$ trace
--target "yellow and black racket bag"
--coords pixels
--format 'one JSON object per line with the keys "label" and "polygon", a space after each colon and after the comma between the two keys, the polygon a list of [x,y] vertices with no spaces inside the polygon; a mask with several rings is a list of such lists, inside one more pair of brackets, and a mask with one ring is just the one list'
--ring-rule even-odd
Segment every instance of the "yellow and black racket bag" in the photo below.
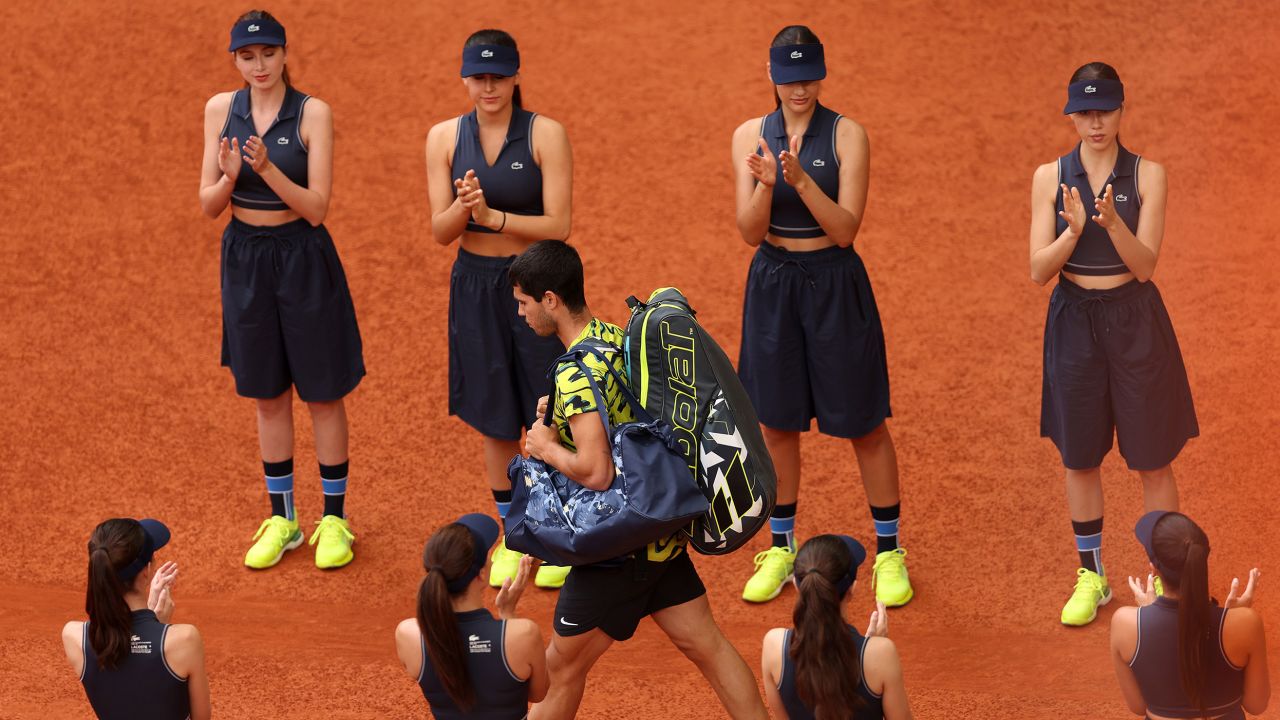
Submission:
{"label": "yellow and black racket bag", "polygon": [[677,288],[659,288],[644,303],[631,296],[627,301],[632,311],[626,328],[625,357],[630,386],[648,413],[670,425],[691,473],[708,499],[710,509],[687,529],[691,545],[702,554],[716,555],[732,552],[750,539],[767,522],[776,501],[776,474],[761,433],[757,416],[729,358],[697,321],[686,297]]}

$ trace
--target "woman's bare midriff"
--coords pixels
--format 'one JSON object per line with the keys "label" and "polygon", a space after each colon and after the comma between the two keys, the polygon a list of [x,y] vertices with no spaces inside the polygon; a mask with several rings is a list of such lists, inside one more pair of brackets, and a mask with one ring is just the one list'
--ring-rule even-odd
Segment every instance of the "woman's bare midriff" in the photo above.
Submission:
{"label": "woman's bare midriff", "polygon": [[1102,290],[1112,289],[1125,284],[1134,279],[1134,275],[1130,273],[1103,276],[1083,275],[1062,271],[1063,276],[1075,284],[1085,289]]}
{"label": "woman's bare midriff", "polygon": [[239,207],[232,205],[232,214],[236,219],[249,225],[267,227],[283,225],[294,221],[300,218],[299,214],[292,210],[259,210]]}
{"label": "woman's bare midriff", "polygon": [[805,252],[824,249],[836,245],[826,235],[810,238],[795,238],[781,237],[770,233],[766,235],[766,241],[772,245],[794,252]]}
{"label": "woman's bare midriff", "polygon": [[489,257],[507,257],[521,254],[530,246],[530,241],[508,234],[492,234],[464,231],[460,238],[461,248],[471,254]]}
{"label": "woman's bare midriff", "polygon": [[[1152,713],[1149,710],[1146,714],[1146,717],[1150,720],[1180,720],[1176,718],[1168,718],[1165,716]],[[1225,717],[1225,714],[1213,716],[1209,720],[1216,720],[1219,718]]]}

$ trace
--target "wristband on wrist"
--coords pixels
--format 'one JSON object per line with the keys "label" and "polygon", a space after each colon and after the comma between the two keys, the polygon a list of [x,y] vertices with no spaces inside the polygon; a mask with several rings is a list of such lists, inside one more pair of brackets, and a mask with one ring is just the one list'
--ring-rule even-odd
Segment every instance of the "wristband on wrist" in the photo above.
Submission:
{"label": "wristband on wrist", "polygon": [[507,218],[507,213],[504,211],[502,211],[503,215],[502,222],[495,232],[501,233],[505,227],[505,225]]}

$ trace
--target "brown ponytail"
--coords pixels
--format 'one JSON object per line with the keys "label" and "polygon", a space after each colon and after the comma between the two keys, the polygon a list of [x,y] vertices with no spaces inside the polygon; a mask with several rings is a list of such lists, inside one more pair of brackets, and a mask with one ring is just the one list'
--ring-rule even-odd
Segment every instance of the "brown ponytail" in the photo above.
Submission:
{"label": "brown ponytail", "polygon": [[841,614],[841,599],[836,584],[845,574],[851,562],[849,550],[837,536],[819,535],[807,541],[796,556],[795,571],[799,594],[793,613],[794,628],[789,653],[795,665],[795,680],[800,699],[812,709],[817,720],[833,720],[846,717],[865,703],[857,691],[861,671],[857,649],[850,631]]}
{"label": "brown ponytail", "polygon": [[444,526],[431,536],[424,553],[424,566],[427,572],[420,586],[418,596],[417,621],[435,672],[447,693],[462,710],[468,710],[475,704],[476,694],[468,671],[466,647],[461,639],[447,583],[464,575],[471,569],[473,555],[477,551],[471,532],[463,525],[454,523]]}
{"label": "brown ponytail", "polygon": [[118,570],[131,564],[143,549],[145,536],[142,526],[134,519],[110,519],[96,526],[88,544],[89,558],[85,609],[89,617],[88,639],[101,669],[114,669],[128,652],[131,625],[131,612],[124,598],[129,588],[117,575]]}
{"label": "brown ponytail", "polygon": [[1160,519],[1153,528],[1152,543],[1164,582],[1178,593],[1178,645],[1180,680],[1184,692],[1203,717],[1209,716],[1205,705],[1205,666],[1213,645],[1207,567],[1209,544],[1207,536],[1191,519],[1179,513],[1169,513]]}

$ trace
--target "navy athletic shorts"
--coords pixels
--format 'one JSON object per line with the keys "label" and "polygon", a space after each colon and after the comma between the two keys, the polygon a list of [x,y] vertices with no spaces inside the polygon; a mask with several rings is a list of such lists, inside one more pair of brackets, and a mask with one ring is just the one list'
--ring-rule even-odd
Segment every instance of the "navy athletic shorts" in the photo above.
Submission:
{"label": "navy athletic shorts", "polygon": [[644,549],[618,563],[573,567],[559,593],[553,623],[554,632],[563,637],[573,636],[598,628],[616,641],[624,641],[632,637],[641,619],[661,610],[688,602],[704,595],[706,591],[686,549],[676,557],[663,563],[647,560]]}
{"label": "navy athletic shorts", "polygon": [[515,256],[490,257],[473,254],[460,248],[451,274],[448,326],[449,365],[449,414],[457,416],[485,436],[505,440],[517,440],[535,418],[537,398],[551,393],[552,385],[549,375],[555,360],[565,351],[557,336],[539,337],[519,315],[508,273]]}
{"label": "navy athletic shorts", "polygon": [[1131,470],[1152,470],[1164,467],[1176,457],[1187,440],[1200,434],[1182,356],[1168,313],[1154,283],[1133,281],[1109,290],[1084,289],[1061,276],[1049,303],[1044,337],[1041,436],[1051,438],[1060,451],[1065,468],[1083,470],[1098,467],[1118,436],[1120,452]]}
{"label": "navy athletic shorts", "polygon": [[874,296],[863,262],[852,248],[831,247],[807,252],[792,252],[764,241],[753,258],[746,286],[739,374],[762,424],[777,430],[806,432],[815,416],[821,433],[844,438],[858,438],[875,430],[891,413],[884,335]]}
{"label": "navy athletic shorts", "polygon": [[275,398],[294,385],[300,398],[308,402],[338,401],[356,387],[365,374],[361,339],[345,274],[331,238],[324,226],[314,227],[302,219],[278,226],[254,226],[233,218],[223,233],[221,261],[221,290],[223,314],[222,364],[232,370],[238,395],[261,399]]}

